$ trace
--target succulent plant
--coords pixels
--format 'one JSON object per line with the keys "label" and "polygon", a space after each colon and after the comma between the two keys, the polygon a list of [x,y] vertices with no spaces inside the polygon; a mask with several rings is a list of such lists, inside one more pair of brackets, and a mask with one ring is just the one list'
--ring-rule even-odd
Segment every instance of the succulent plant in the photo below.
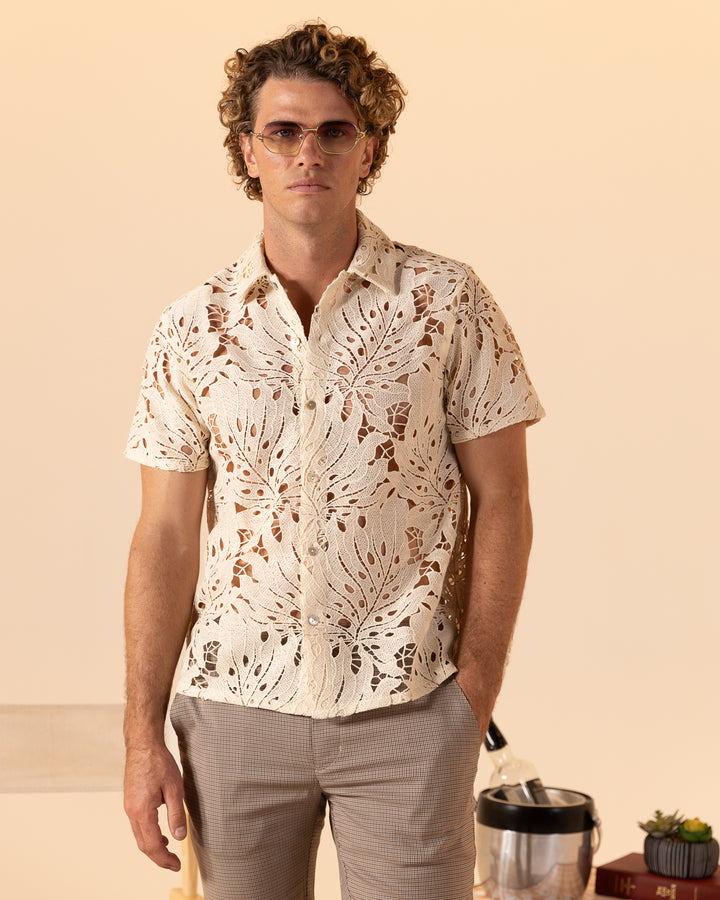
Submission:
{"label": "succulent plant", "polygon": [[710,841],[712,837],[712,827],[698,818],[687,819],[680,823],[679,828],[679,835],[685,841],[693,843],[704,843]]}
{"label": "succulent plant", "polygon": [[671,815],[664,815],[661,810],[656,810],[654,818],[644,822],[638,822],[638,825],[651,836],[660,838],[670,836],[678,833],[680,825],[683,821],[683,817],[678,815],[678,811]]}
{"label": "succulent plant", "polygon": [[679,816],[677,811],[671,815],[664,815],[660,810],[656,810],[655,817],[644,823],[638,823],[647,834],[644,843],[644,859],[649,870],[655,874],[673,878],[707,878],[714,872],[720,859],[720,844],[713,838],[711,826],[697,818],[689,819]]}

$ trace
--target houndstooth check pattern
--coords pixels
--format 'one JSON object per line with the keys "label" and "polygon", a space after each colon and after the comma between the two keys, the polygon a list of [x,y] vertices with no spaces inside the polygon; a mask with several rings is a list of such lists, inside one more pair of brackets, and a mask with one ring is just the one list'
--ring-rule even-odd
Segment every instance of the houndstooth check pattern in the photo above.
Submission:
{"label": "houndstooth check pattern", "polygon": [[427,696],[401,705],[330,719],[315,719],[176,695],[171,716],[180,741],[188,805],[206,900],[312,900],[316,850],[327,805],[338,854],[343,900],[471,900],[475,854],[472,787],[482,738],[469,705],[453,678]]}

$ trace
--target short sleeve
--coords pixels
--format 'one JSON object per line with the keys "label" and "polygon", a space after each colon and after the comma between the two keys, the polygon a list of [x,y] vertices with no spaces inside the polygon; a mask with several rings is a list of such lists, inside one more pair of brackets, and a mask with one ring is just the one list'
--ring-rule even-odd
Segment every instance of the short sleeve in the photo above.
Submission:
{"label": "short sleeve", "polygon": [[191,383],[180,355],[170,345],[161,319],[151,338],[146,355],[142,384],[125,451],[127,458],[152,467],[173,471],[190,472],[207,468],[209,464],[209,430],[200,415]]}
{"label": "short sleeve", "polygon": [[532,424],[546,415],[527,373],[519,346],[505,317],[484,285],[471,273],[460,294],[455,324],[449,345],[445,368],[446,419],[453,444],[479,437],[523,421]]}

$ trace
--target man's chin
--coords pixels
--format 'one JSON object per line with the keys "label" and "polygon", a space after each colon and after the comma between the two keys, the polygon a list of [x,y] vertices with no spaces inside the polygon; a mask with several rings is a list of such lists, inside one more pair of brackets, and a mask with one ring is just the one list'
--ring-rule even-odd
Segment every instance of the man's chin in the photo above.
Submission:
{"label": "man's chin", "polygon": [[321,193],[309,194],[300,194],[293,198],[293,202],[289,204],[283,209],[274,208],[271,214],[276,221],[290,227],[307,228],[326,226],[331,222],[341,223],[347,216],[348,222],[354,222],[354,201],[342,208],[338,208],[337,202],[330,202],[330,191]]}

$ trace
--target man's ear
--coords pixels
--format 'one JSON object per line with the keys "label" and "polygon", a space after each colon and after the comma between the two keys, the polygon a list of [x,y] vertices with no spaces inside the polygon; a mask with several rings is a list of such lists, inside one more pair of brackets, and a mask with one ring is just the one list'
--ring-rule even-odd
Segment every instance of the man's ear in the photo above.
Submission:
{"label": "man's ear", "polygon": [[241,150],[249,175],[254,178],[259,177],[259,174],[252,144],[252,135],[242,133],[239,137]]}
{"label": "man's ear", "polygon": [[366,177],[369,173],[378,144],[378,138],[372,137],[366,140],[361,161],[361,172],[360,177],[362,178]]}

